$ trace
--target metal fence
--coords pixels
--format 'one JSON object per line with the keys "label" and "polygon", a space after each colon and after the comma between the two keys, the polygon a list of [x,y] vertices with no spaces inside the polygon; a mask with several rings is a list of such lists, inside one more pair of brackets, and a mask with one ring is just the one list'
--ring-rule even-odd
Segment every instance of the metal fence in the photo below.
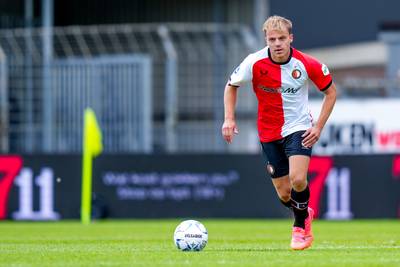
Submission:
{"label": "metal fence", "polygon": [[151,105],[151,61],[149,57],[136,55],[132,56],[97,57],[90,59],[73,59],[55,61],[51,68],[51,102],[47,104],[51,113],[54,124],[49,127],[55,130],[45,133],[45,137],[53,140],[50,150],[60,152],[76,152],[81,150],[82,145],[81,138],[75,138],[82,136],[83,114],[85,107],[89,106],[93,108],[103,130],[105,152],[151,152],[152,148]]}
{"label": "metal fence", "polygon": [[[64,102],[51,98],[58,94],[60,89],[64,90],[62,101],[73,101],[74,91],[83,94],[82,90],[87,89],[88,81],[94,81],[87,70],[72,69],[63,74],[59,74],[61,62],[66,62],[71,58],[82,60],[105,56],[110,60],[114,57],[128,57],[133,54],[144,54],[150,57],[151,61],[152,115],[152,133],[145,136],[152,136],[152,149],[156,151],[179,152],[185,151],[198,152],[217,152],[227,150],[220,136],[220,129],[223,117],[223,89],[230,72],[248,53],[257,49],[257,41],[249,29],[241,25],[191,24],[144,24],[140,25],[121,25],[54,28],[51,32],[39,28],[29,29],[0,30],[0,44],[7,58],[8,72],[9,147],[11,152],[75,152],[81,139],[81,133],[71,123],[79,124],[79,110],[72,111],[73,106],[66,107]],[[110,115],[109,123],[102,126],[104,133],[110,133],[110,152],[141,152],[140,147],[132,144],[139,141],[129,140],[130,128],[143,129],[139,123],[128,126],[120,122],[122,118],[119,114],[123,111],[133,116],[128,119],[139,121],[143,113],[131,111],[129,102],[124,106],[117,107],[117,103],[110,100],[114,95],[110,93],[97,109],[107,111]],[[238,119],[246,121],[254,114],[256,101],[249,88],[241,88],[238,109]],[[124,70],[120,69],[106,78],[111,88],[118,87],[118,82]],[[136,87],[140,87],[138,78],[129,69],[124,79],[135,79]],[[77,75],[82,83],[73,89],[71,80],[77,79],[67,75]],[[132,142],[130,146],[112,146],[115,137],[119,143]],[[49,53],[47,40],[51,40],[53,49]],[[110,132],[117,133],[128,132],[124,138]],[[142,95],[135,99],[140,103]],[[45,60],[51,54],[50,61]],[[245,140],[248,136],[242,135]]]}
{"label": "metal fence", "polygon": [[[122,55],[124,56],[57,59],[50,64],[50,74],[46,77],[42,65],[37,65],[33,68],[27,70],[26,64],[13,64],[10,68],[10,115],[11,119],[9,133],[11,145],[11,151],[38,152],[76,152],[81,151],[83,119],[83,112],[86,107],[92,107],[96,113],[104,135],[104,151],[109,152],[148,152],[152,149],[151,104],[151,61],[148,56],[132,55]],[[31,72],[28,80],[27,71]],[[46,78],[47,84],[42,77]]]}
{"label": "metal fence", "polygon": [[8,90],[7,79],[8,75],[6,58],[3,51],[0,46],[0,151],[8,151],[8,134],[9,126],[8,128],[9,123],[8,118]]}

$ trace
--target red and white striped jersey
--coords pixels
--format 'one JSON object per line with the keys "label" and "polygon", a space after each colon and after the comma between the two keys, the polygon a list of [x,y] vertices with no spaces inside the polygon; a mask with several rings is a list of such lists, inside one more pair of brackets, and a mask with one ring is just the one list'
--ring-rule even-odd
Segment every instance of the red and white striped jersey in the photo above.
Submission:
{"label": "red and white striped jersey", "polygon": [[326,90],[332,83],[332,78],[326,65],[319,63],[316,59],[291,47],[290,55],[287,61],[282,63],[273,62],[268,47],[247,56],[231,75],[229,84],[233,86],[241,86],[248,82],[252,82],[253,88],[258,100],[258,118],[257,122],[259,137],[261,142],[268,142],[280,139],[294,132],[309,129],[312,125],[312,119],[308,105],[308,81],[311,80],[320,91]]}

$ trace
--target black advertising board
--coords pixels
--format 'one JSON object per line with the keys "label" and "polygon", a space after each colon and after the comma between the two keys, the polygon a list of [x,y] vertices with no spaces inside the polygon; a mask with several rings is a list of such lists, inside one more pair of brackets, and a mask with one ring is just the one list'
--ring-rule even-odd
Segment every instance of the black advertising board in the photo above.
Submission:
{"label": "black advertising board", "polygon": [[[266,175],[261,155],[102,155],[94,160],[93,181],[93,209],[95,217],[124,218],[226,217],[231,218],[280,218],[288,216],[288,212],[283,208],[267,175]],[[400,217],[400,156],[392,155],[353,155],[351,156],[313,157],[310,166],[309,176],[311,191],[310,203],[320,218],[335,219],[368,218],[391,218]],[[81,197],[81,155],[2,155],[0,159],[0,218],[22,220],[51,220],[79,218]]]}
{"label": "black advertising board", "polygon": [[134,216],[143,217],[185,217],[189,216],[202,217],[252,217],[281,216],[274,190],[271,185],[269,180],[263,173],[263,162],[261,156],[251,156],[193,155],[159,156],[147,157],[135,156],[121,156],[118,161],[111,161],[106,158],[99,158],[96,162],[96,169],[95,173],[97,178],[95,185],[99,192],[107,192],[109,202],[119,206],[119,210],[110,210],[110,216],[115,217],[121,217],[133,210]]}

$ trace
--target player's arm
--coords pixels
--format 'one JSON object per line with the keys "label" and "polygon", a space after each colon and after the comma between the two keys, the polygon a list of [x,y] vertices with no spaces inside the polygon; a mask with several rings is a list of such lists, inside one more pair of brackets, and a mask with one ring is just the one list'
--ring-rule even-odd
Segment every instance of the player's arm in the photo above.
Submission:
{"label": "player's arm", "polygon": [[231,143],[233,139],[234,134],[237,134],[238,132],[235,119],[235,110],[237,98],[237,92],[238,86],[233,86],[228,83],[230,82],[228,82],[225,87],[224,94],[224,122],[222,128],[222,134],[224,139],[229,143]]}
{"label": "player's arm", "polygon": [[237,92],[238,88],[248,82],[252,79],[251,67],[252,63],[252,59],[251,54],[243,60],[243,61],[235,70],[231,75],[228,82],[225,87],[224,94],[224,122],[222,126],[222,134],[224,139],[230,144],[233,140],[234,134],[237,134],[238,132],[235,119],[235,109],[237,98]]}
{"label": "player's arm", "polygon": [[304,139],[302,144],[306,147],[312,147],[318,140],[322,131],[322,130],[326,123],[332,111],[336,101],[336,88],[334,82],[325,90],[322,92],[325,94],[322,105],[320,115],[317,121],[314,126],[307,130],[303,135]]}

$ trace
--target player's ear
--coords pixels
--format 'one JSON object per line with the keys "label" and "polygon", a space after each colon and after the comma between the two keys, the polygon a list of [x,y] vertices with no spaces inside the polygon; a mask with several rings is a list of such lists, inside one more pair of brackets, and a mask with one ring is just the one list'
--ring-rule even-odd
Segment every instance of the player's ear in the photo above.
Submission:
{"label": "player's ear", "polygon": [[263,30],[264,34],[264,38],[266,45],[267,43],[267,34],[266,30]]}
{"label": "player's ear", "polygon": [[293,41],[293,34],[289,34],[289,39],[291,44]]}

